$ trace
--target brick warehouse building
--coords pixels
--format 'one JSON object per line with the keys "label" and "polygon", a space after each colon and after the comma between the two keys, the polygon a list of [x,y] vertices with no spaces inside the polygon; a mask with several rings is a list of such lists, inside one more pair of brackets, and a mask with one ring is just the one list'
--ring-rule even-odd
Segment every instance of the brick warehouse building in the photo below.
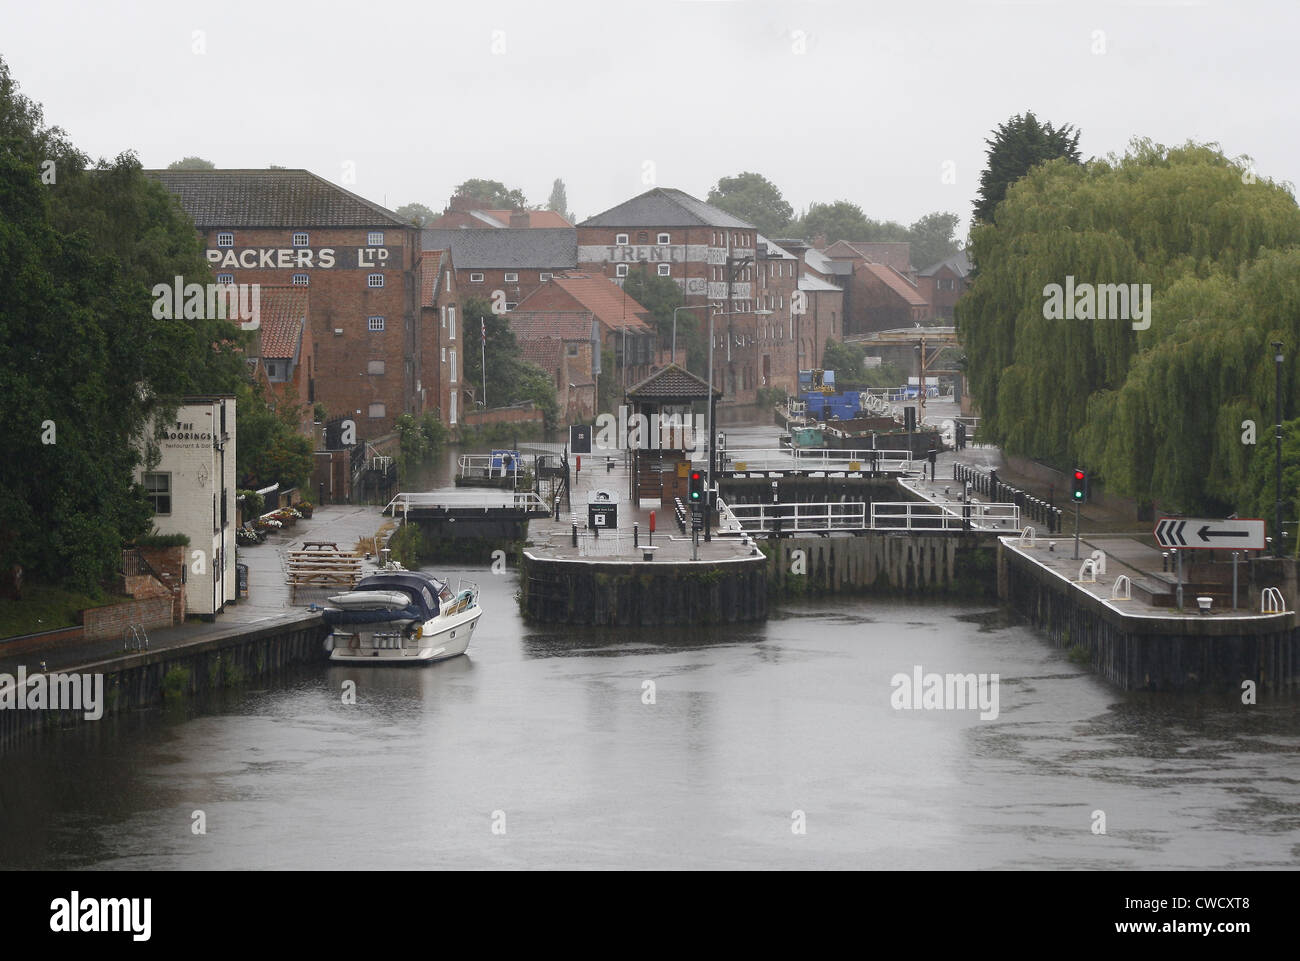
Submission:
{"label": "brick warehouse building", "polygon": [[305,170],[148,171],[175,195],[202,235],[217,282],[306,287],[310,290],[310,339],[314,347],[305,371],[308,399],[325,406],[330,417],[355,417],[359,437],[374,437],[390,431],[398,414],[422,412],[425,384],[436,380],[436,370],[424,368],[437,359],[422,357],[419,300],[420,231],[388,210]]}
{"label": "brick warehouse building", "polygon": [[[724,402],[747,405],[756,402],[762,367],[755,294],[757,230],[753,225],[677,189],[655,188],[579,223],[577,229],[579,270],[603,274],[617,281],[642,264],[660,276],[671,277],[682,289],[685,305],[720,304],[729,315],[714,320],[714,384],[723,391]],[[706,325],[709,311],[695,311]]]}

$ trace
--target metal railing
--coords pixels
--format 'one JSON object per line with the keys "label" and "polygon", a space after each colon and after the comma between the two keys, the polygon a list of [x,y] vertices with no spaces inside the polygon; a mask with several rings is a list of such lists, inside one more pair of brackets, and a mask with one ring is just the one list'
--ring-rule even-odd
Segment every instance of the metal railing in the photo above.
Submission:
{"label": "metal railing", "polygon": [[866,504],[859,502],[830,502],[729,505],[720,500],[719,532],[768,533],[792,533],[866,529]]}
{"label": "metal railing", "polygon": [[1020,509],[1014,504],[996,503],[991,504],[974,502],[955,508],[928,502],[872,502],[870,528],[880,530],[955,530],[966,529],[981,530],[1019,530]]}
{"label": "metal railing", "polygon": [[1063,511],[1044,500],[1000,480],[994,470],[987,470],[967,464],[954,463],[953,479],[962,484],[970,484],[972,493],[976,493],[993,501],[1014,503],[1027,518],[1046,525],[1049,534],[1061,533]]}
{"label": "metal railing", "polygon": [[910,471],[912,467],[912,453],[906,450],[845,450],[825,448],[778,449],[742,449],[723,451],[722,469],[736,472],[781,470],[792,471]]}
{"label": "metal railing", "polygon": [[466,510],[481,509],[485,512],[489,510],[505,508],[544,512],[549,513],[549,507],[541,496],[531,491],[514,492],[504,491],[497,493],[485,490],[480,492],[459,492],[399,493],[391,500],[381,513],[406,514],[410,509],[425,508]]}
{"label": "metal railing", "polygon": [[487,454],[464,454],[459,457],[458,464],[461,477],[484,479],[512,477],[517,485],[520,474],[526,474],[532,470],[536,460],[536,455],[528,455],[522,454],[517,457]]}

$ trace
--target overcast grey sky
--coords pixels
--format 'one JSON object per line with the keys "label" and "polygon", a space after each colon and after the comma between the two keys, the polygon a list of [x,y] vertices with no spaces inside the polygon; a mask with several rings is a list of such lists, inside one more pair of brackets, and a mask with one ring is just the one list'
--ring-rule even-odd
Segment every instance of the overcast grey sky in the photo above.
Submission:
{"label": "overcast grey sky", "polygon": [[582,219],[656,185],[677,187],[702,198],[719,177],[753,169],[774,181],[797,211],[812,201],[852,200],[870,216],[909,222],[932,210],[950,210],[968,219],[990,129],[1020,111],[1081,128],[1084,156],[1121,151],[1134,135],[1166,143],[1215,140],[1230,155],[1251,154],[1261,176],[1300,182],[1300,147],[1293,82],[1300,3],[1156,0],[1116,2],[853,2],[846,0],[689,0],[409,3],[141,0],[132,3],[0,2],[0,50],[26,95],[44,104],[47,121],[65,128],[79,147],[98,157],[133,149],[147,168],[197,153],[223,167],[302,166],[338,183],[354,170],[353,191],[392,207],[415,200],[441,211],[454,185],[472,176],[499,180],[543,204],[556,176],[566,181],[570,207]]}

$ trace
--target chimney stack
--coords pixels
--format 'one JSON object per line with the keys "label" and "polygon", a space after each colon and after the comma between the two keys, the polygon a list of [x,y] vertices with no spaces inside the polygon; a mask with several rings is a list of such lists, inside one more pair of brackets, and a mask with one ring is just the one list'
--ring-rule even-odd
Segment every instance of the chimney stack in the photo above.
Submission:
{"label": "chimney stack", "polygon": [[825,234],[818,234],[813,238],[812,245],[814,249],[821,250],[825,249],[827,245],[827,239]]}

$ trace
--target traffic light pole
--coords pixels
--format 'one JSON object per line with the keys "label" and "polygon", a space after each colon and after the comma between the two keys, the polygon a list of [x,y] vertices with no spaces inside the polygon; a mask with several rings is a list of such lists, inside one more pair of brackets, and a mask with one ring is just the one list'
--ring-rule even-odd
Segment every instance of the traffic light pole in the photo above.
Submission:
{"label": "traffic light pole", "polygon": [[1074,545],[1074,559],[1079,560],[1079,545],[1080,541],[1079,526],[1080,510],[1079,501],[1076,497],[1075,502],[1075,522]]}

